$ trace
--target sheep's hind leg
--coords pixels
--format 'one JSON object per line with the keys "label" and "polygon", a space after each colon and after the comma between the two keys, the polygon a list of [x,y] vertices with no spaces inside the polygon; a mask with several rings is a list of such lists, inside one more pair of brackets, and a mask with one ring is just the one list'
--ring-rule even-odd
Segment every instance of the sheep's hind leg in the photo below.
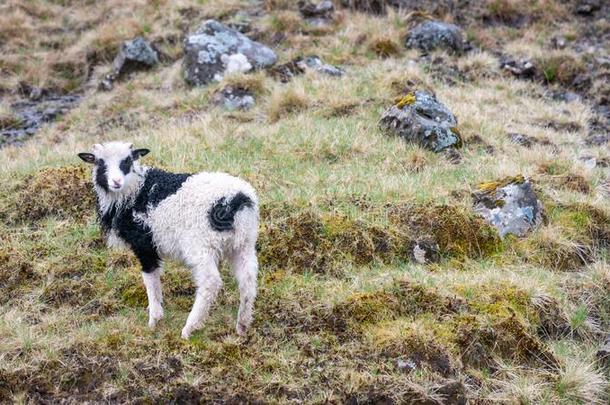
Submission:
{"label": "sheep's hind leg", "polygon": [[232,257],[232,265],[238,285],[240,293],[240,304],[237,319],[236,330],[239,335],[245,335],[253,319],[253,308],[257,290],[257,283],[258,263],[254,246],[249,246],[234,253]]}
{"label": "sheep's hind leg", "polygon": [[196,265],[192,267],[193,280],[196,286],[196,292],[194,304],[182,331],[182,338],[188,339],[192,332],[201,328],[206,320],[213,302],[214,303],[222,285],[222,281],[219,272],[217,263],[211,256],[201,261]]}
{"label": "sheep's hind leg", "polygon": [[162,290],[160,278],[162,271],[162,267],[158,267],[149,272],[143,271],[142,275],[148,298],[149,322],[148,324],[150,328],[154,328],[157,324],[159,320],[163,319],[164,314],[162,306]]}

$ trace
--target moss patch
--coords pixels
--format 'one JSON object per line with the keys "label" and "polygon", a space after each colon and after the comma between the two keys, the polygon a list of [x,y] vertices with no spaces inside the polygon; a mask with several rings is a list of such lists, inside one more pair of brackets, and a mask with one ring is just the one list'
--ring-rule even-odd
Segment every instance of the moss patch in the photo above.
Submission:
{"label": "moss patch", "polygon": [[58,216],[64,218],[81,219],[94,213],[95,197],[90,178],[90,171],[88,167],[80,166],[64,166],[66,167],[50,168],[44,169],[36,174],[26,178],[19,188],[17,197],[13,208],[15,219],[22,221],[35,221],[48,216]]}

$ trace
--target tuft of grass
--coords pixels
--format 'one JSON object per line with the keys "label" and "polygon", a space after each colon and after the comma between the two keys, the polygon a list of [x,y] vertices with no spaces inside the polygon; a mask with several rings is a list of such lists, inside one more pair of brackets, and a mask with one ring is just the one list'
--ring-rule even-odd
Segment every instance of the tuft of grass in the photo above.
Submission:
{"label": "tuft of grass", "polygon": [[287,115],[305,110],[309,106],[310,102],[304,90],[300,88],[290,87],[283,89],[277,89],[272,93],[268,108],[268,115],[271,122],[276,122]]}
{"label": "tuft of grass", "polygon": [[390,38],[386,37],[380,37],[378,38],[374,38],[370,43],[368,47],[369,50],[374,53],[378,56],[382,58],[387,58],[396,56],[400,55],[401,51],[400,45]]}
{"label": "tuft of grass", "polygon": [[566,86],[572,86],[575,78],[579,75],[585,72],[585,66],[583,62],[576,57],[569,54],[555,53],[549,53],[548,55],[542,56],[536,59],[535,62],[539,67],[543,77],[544,81],[550,84],[557,83]]}

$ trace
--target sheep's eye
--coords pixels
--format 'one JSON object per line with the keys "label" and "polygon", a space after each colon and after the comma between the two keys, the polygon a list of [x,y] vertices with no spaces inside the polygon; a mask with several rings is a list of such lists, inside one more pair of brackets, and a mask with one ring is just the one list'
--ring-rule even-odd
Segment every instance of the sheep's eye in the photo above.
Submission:
{"label": "sheep's eye", "polygon": [[121,161],[119,167],[124,174],[128,174],[131,170],[133,162],[131,157],[129,156]]}

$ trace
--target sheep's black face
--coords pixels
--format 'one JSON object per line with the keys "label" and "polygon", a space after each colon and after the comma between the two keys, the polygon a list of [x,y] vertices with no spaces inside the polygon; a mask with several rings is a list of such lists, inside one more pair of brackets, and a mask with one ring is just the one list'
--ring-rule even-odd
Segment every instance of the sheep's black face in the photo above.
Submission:
{"label": "sheep's black face", "polygon": [[119,193],[132,184],[138,174],[139,166],[137,160],[141,157],[149,153],[149,149],[133,149],[132,144],[120,142],[109,142],[101,145],[97,144],[93,146],[92,153],[79,153],[78,155],[84,162],[95,164],[94,173],[94,179],[96,186],[107,192],[115,193]]}

